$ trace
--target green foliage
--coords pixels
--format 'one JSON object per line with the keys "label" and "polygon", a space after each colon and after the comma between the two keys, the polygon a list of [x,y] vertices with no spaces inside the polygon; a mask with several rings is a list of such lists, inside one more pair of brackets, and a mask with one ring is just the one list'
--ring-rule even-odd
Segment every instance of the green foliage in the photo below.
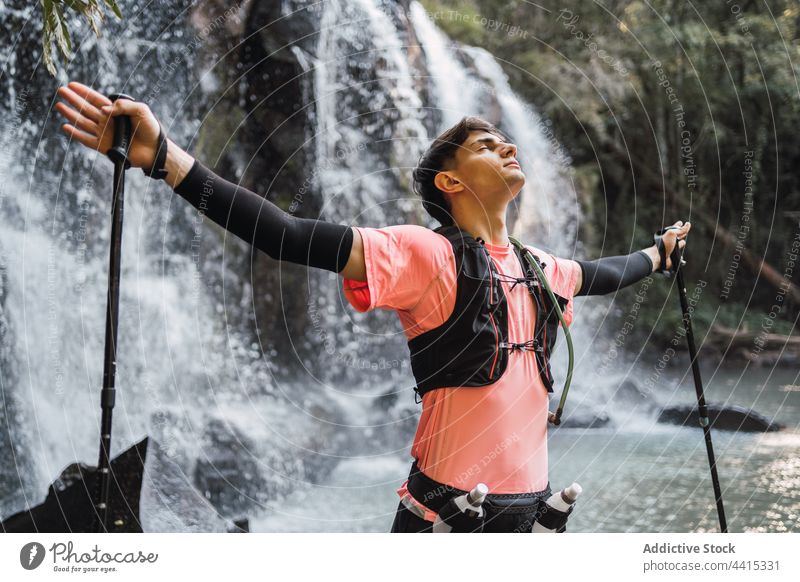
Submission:
{"label": "green foliage", "polygon": [[429,16],[440,29],[450,37],[468,45],[480,45],[484,39],[484,29],[476,19],[481,13],[473,0],[463,0],[457,3],[437,0],[423,0],[422,4]]}
{"label": "green foliage", "polygon": [[[57,48],[66,64],[72,51],[72,44],[65,14],[65,9],[84,17],[96,36],[100,36],[100,24],[105,18],[104,8],[98,0],[41,0],[43,12],[43,30],[42,34],[43,48],[43,59],[46,66],[51,75],[55,76],[56,72],[53,56],[53,44]],[[103,0],[103,4],[112,11],[118,19],[122,19],[122,14],[115,0]]]}

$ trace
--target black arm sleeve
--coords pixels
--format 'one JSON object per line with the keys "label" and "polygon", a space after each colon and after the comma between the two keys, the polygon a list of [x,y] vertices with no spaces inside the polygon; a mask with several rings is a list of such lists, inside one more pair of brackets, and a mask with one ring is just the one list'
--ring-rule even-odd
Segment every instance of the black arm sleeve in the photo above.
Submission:
{"label": "black arm sleeve", "polygon": [[352,247],[353,233],[351,228],[326,221],[294,217],[256,193],[225,180],[196,160],[189,172],[174,190],[216,223],[275,259],[328,270],[339,273],[347,263]]}
{"label": "black arm sleeve", "polygon": [[651,273],[653,269],[652,261],[645,251],[640,250],[628,255],[606,257],[592,261],[576,260],[582,270],[583,276],[582,285],[577,295],[600,295],[610,293],[638,281]]}

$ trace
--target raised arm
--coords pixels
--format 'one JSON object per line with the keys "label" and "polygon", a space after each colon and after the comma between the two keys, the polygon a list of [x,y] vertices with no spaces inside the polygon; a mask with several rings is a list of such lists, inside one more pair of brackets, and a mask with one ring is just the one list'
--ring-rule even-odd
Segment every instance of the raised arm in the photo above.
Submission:
{"label": "raised arm", "polygon": [[[228,181],[216,174],[167,138],[166,175],[165,180],[175,191],[217,224],[276,259],[328,270],[357,281],[366,281],[362,241],[356,229],[329,222],[292,216],[258,194]],[[72,107],[59,102],[55,108],[73,124],[63,126],[64,131],[86,146],[105,154],[110,149],[114,125],[108,123],[109,118],[119,115],[130,115],[134,131],[130,151],[131,166],[143,168],[151,167],[155,158],[159,129],[158,123],[146,104],[122,100],[111,103],[105,96],[79,83],[72,83],[59,89],[59,93]]]}
{"label": "raised arm", "polygon": [[[645,249],[639,250],[631,254],[600,258],[592,261],[576,260],[582,269],[576,284],[575,295],[579,296],[608,294],[640,280],[661,267],[661,262],[658,248],[654,245]],[[688,222],[678,221],[674,224],[678,229],[667,232],[664,236],[664,240],[667,256],[667,270],[672,267],[670,255],[676,243],[682,248],[686,245],[685,239],[692,225]]]}

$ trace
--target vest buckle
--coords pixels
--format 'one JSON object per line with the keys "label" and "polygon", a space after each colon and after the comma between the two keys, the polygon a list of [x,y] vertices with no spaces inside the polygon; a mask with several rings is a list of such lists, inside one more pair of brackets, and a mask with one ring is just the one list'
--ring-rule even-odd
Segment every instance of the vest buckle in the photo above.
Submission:
{"label": "vest buckle", "polygon": [[526,348],[539,353],[544,353],[544,346],[540,343],[538,338],[533,338],[525,342]]}
{"label": "vest buckle", "polygon": [[516,349],[523,351],[534,351],[540,353],[544,353],[544,346],[539,341],[537,337],[523,342],[500,342],[500,347],[503,348],[508,349],[513,352]]}

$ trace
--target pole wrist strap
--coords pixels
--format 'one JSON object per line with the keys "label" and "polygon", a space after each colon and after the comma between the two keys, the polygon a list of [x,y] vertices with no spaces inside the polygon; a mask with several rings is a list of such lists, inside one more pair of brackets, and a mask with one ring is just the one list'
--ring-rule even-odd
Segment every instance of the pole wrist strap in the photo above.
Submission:
{"label": "pole wrist strap", "polygon": [[159,132],[156,156],[152,167],[149,169],[142,168],[143,173],[150,178],[161,180],[165,180],[167,175],[167,171],[165,168],[167,153],[167,146],[166,137],[160,122],[159,123]]}

